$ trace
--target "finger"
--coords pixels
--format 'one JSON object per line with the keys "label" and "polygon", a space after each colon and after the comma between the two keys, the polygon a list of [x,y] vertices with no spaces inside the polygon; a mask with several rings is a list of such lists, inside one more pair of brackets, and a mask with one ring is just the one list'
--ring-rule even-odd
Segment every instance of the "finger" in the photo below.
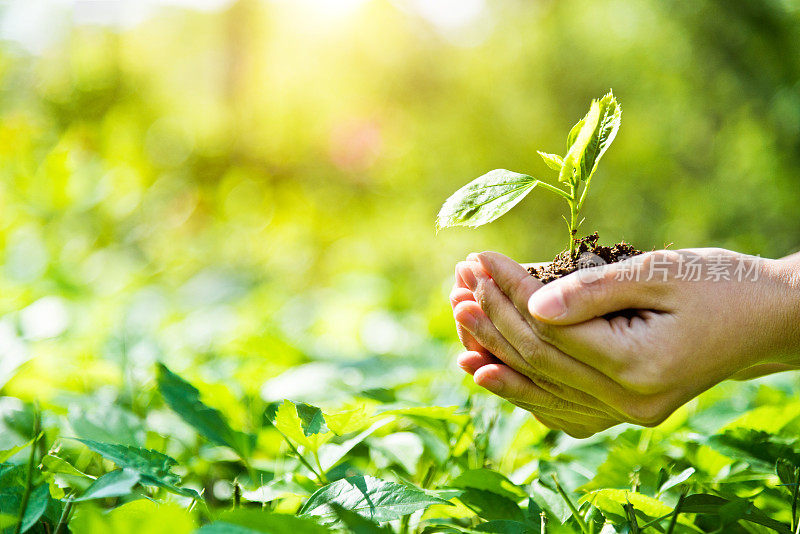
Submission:
{"label": "finger", "polygon": [[[482,346],[473,336],[470,332],[463,327],[457,320],[456,323],[456,329],[457,335],[463,346],[469,351],[475,351],[489,355],[489,351]],[[474,301],[474,295],[470,290],[456,286],[451,293],[449,298],[453,309],[461,302],[468,301]]]}
{"label": "finger", "polygon": [[475,283],[474,276],[470,267],[471,262],[462,261],[457,263],[455,269],[455,281],[457,286],[471,290]]}
{"label": "finger", "polygon": [[460,287],[454,287],[449,296],[451,305],[454,309],[459,302],[470,300],[475,301],[474,294],[468,289]]}
{"label": "finger", "polygon": [[546,417],[561,430],[573,437],[578,438],[586,438],[591,436],[596,433],[621,423],[622,421],[599,417],[583,416],[577,419],[572,417],[562,418],[558,417],[554,412],[525,404],[520,402],[510,401],[513,404],[529,412],[538,418],[542,417]]}
{"label": "finger", "polygon": [[[467,300],[475,300],[472,292],[467,288],[461,273],[462,269],[461,264],[466,262],[460,262],[456,265],[455,272],[455,280],[454,287],[450,295],[450,301],[453,308],[460,302]],[[462,344],[467,350],[480,352],[488,354],[488,351],[477,342],[471,334],[460,324],[456,321],[456,329],[457,335]]]}
{"label": "finger", "polygon": [[479,369],[484,366],[493,363],[500,363],[497,359],[492,356],[476,351],[467,351],[460,354],[457,358],[457,363],[460,368],[466,372],[472,375]]}
{"label": "finger", "polygon": [[629,318],[617,317],[612,319],[596,318],[578,324],[560,325],[540,323],[536,329],[538,337],[565,353],[572,355],[575,359],[595,369],[606,376],[616,378],[620,371],[632,358],[639,349],[639,340],[646,337],[645,331],[649,328],[647,320],[639,316]]}
{"label": "finger", "polygon": [[462,301],[454,309],[455,320],[484,348],[503,362],[516,370],[525,374],[530,374],[536,371],[495,327],[475,301]]}
{"label": "finger", "polygon": [[528,307],[528,303],[533,293],[543,287],[542,283],[531,275],[524,267],[506,256],[495,252],[483,252],[477,256],[480,263],[486,273],[494,280],[497,285],[513,304],[522,316],[527,320],[531,319]]}
{"label": "finger", "polygon": [[526,405],[526,409],[535,409],[547,414],[566,420],[579,423],[588,419],[598,419],[609,420],[608,415],[602,411],[581,406],[552,394],[541,387],[537,383],[526,376],[502,364],[487,364],[476,370],[473,377],[476,384],[518,405],[522,404]]}
{"label": "finger", "polygon": [[[543,380],[542,386],[555,395],[587,407],[594,407],[620,418],[622,413],[611,405],[620,406],[625,394],[621,387],[607,376],[587,357],[579,357],[540,338],[537,333],[498,287],[494,280],[480,277],[480,271],[476,270],[476,275],[479,279],[475,294],[485,318],[475,311],[471,301],[461,312],[476,315],[473,335],[477,342],[486,347],[502,360],[518,371],[539,382]],[[508,355],[503,340],[516,350]],[[527,366],[519,366],[516,362],[517,353]],[[565,328],[548,325],[541,325],[547,330]],[[558,384],[552,383],[554,376]]]}
{"label": "finger", "polygon": [[669,295],[673,284],[656,279],[626,278],[629,271],[645,272],[652,269],[655,262],[661,262],[668,251],[660,251],[664,254],[648,253],[618,263],[583,269],[551,282],[532,294],[528,303],[528,309],[532,316],[541,321],[557,324],[573,324],[627,309],[649,309],[663,311],[672,311]]}

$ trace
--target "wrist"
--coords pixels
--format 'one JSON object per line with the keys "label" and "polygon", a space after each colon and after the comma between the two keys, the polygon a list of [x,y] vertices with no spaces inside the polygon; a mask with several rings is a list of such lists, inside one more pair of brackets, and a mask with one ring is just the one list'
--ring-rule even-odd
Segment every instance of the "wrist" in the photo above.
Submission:
{"label": "wrist", "polygon": [[776,290],[766,293],[773,296],[774,300],[769,303],[771,310],[775,312],[773,316],[777,326],[774,355],[770,360],[777,363],[796,364],[800,358],[800,254],[795,254],[782,259],[766,261],[765,270],[768,278]]}

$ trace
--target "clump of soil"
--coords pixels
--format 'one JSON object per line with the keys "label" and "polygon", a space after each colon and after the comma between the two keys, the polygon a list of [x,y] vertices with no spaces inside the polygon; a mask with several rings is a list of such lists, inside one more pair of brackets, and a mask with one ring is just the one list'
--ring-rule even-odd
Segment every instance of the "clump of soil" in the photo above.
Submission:
{"label": "clump of soil", "polygon": [[576,241],[577,246],[575,256],[571,257],[568,250],[559,253],[550,264],[543,267],[533,267],[527,268],[531,275],[539,279],[545,284],[584,268],[618,262],[643,253],[628,243],[621,242],[609,247],[598,244],[599,237],[597,232]]}

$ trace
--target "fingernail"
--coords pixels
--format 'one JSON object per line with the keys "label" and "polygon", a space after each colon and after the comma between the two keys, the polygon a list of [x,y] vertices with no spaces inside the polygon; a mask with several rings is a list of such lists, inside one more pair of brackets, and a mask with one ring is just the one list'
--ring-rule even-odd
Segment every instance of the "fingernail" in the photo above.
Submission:
{"label": "fingernail", "polygon": [[485,254],[481,253],[477,255],[477,260],[482,266],[487,273],[491,276],[492,272],[493,265],[490,258]]}
{"label": "fingernail", "polygon": [[470,290],[474,291],[477,286],[477,281],[474,274],[472,269],[466,265],[461,265],[459,268],[459,273],[464,282]]}
{"label": "fingernail", "polygon": [[478,253],[473,253],[475,252],[468,254],[466,258],[467,261],[478,261]]}
{"label": "fingernail", "polygon": [[546,320],[551,320],[558,319],[564,316],[567,311],[561,288],[551,283],[536,291],[531,297],[529,301],[529,310],[533,315]]}
{"label": "fingernail", "polygon": [[465,328],[472,333],[476,330],[477,323],[477,319],[471,312],[467,311],[459,311],[455,317],[456,321]]}

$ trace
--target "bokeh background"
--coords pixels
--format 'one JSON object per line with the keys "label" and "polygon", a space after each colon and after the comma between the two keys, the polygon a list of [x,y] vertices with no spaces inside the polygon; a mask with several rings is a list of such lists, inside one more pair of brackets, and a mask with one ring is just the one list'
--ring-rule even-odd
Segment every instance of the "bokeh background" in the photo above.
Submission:
{"label": "bokeh background", "polygon": [[202,388],[213,404],[235,419],[241,402],[260,403],[285,397],[326,405],[361,396],[459,404],[470,384],[453,365],[457,347],[447,298],[454,264],[471,251],[493,249],[525,262],[551,258],[564,245],[563,201],[538,191],[501,220],[478,230],[456,229],[434,234],[434,217],[445,197],[469,180],[497,166],[554,179],[535,151],[564,152],[567,130],[586,110],[590,99],[613,89],[624,109],[621,133],[605,158],[586,208],[585,232],[597,230],[604,241],[628,240],[641,248],[719,246],[769,257],[785,256],[800,246],[800,3],[792,0],[525,0],[188,0],[168,2],[25,1],[0,3],[0,390],[3,402],[37,399],[47,409],[61,414],[106,401],[147,417],[149,428],[170,428],[149,405],[155,397],[153,363],[160,360]]}

